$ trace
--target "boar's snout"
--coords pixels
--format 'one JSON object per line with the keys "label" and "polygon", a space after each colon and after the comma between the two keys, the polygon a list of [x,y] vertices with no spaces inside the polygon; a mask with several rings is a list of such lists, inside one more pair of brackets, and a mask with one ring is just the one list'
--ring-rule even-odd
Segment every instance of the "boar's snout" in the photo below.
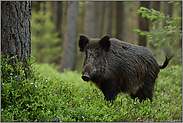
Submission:
{"label": "boar's snout", "polygon": [[83,80],[89,82],[87,81],[91,80],[92,64],[91,66],[91,64],[87,64],[83,67],[82,76],[81,77]]}
{"label": "boar's snout", "polygon": [[90,76],[88,75],[82,75],[82,78],[83,80],[88,82],[90,80]]}

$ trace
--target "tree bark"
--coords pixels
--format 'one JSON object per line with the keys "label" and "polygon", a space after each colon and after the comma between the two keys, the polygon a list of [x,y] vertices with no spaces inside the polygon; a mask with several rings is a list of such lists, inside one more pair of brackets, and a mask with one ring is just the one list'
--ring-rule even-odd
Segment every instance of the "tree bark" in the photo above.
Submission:
{"label": "tree bark", "polygon": [[85,35],[89,36],[87,37],[92,37],[92,38],[96,37],[96,2],[91,1],[87,1],[86,7],[87,6],[85,18],[85,22],[84,31]]}
{"label": "tree bark", "polygon": [[[3,2],[5,1],[1,2],[1,7],[2,12],[1,17],[1,29],[2,27],[1,34],[1,50],[5,56],[11,57],[17,55],[18,60],[22,62],[25,61],[27,55],[28,60],[30,58],[31,50],[31,27],[30,23],[31,9],[31,2],[29,1],[23,2],[25,1],[17,2],[19,1]],[[11,62],[16,62],[15,59]]]}
{"label": "tree bark", "polygon": [[116,38],[120,40],[123,40],[124,42],[124,9],[123,2],[119,1],[121,2],[117,1],[116,4],[117,13],[117,17],[116,22],[117,20],[116,25]]}
{"label": "tree bark", "polygon": [[[149,20],[147,18],[143,18],[140,13],[138,19],[139,17],[139,29],[143,31],[149,31]],[[142,46],[146,46],[146,36],[143,36],[139,35],[138,44],[138,45]],[[141,7],[145,7],[149,9],[150,5],[150,2],[142,1],[141,0],[140,5]]]}
{"label": "tree bark", "polygon": [[65,70],[63,69],[70,70],[74,70],[75,61],[76,53],[77,34],[77,26],[78,10],[78,2],[72,1],[73,2],[68,2],[69,6],[68,4],[67,16],[67,20],[66,29],[64,40],[62,55],[61,63],[61,67],[60,72],[62,72]]}

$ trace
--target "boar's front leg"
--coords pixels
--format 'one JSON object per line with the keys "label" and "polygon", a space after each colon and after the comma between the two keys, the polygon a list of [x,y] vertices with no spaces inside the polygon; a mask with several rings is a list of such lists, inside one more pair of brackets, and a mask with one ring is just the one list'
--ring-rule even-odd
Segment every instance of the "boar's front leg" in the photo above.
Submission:
{"label": "boar's front leg", "polygon": [[104,99],[107,101],[114,101],[115,100],[117,95],[119,92],[116,86],[115,87],[115,82],[112,81],[108,82],[110,81],[106,81],[102,83],[101,82],[100,88],[102,91],[105,97]]}

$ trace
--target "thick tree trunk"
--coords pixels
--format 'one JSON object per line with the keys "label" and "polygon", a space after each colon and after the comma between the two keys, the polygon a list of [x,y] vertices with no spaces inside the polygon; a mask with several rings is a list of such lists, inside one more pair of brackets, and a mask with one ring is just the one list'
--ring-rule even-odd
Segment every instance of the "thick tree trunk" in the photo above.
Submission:
{"label": "thick tree trunk", "polygon": [[87,1],[86,7],[87,6],[85,18],[85,22],[84,31],[85,35],[86,35],[93,38],[96,37],[96,2],[91,1]]}
{"label": "thick tree trunk", "polygon": [[31,27],[30,23],[31,9],[31,2],[29,1],[23,2],[25,1],[17,2],[19,1],[3,2],[5,1],[1,2],[1,11],[2,9],[1,18],[1,50],[5,56],[7,56],[11,57],[17,55],[18,55],[18,60],[22,62],[25,61],[26,57],[26,53],[27,55],[28,60],[29,59],[31,51]]}
{"label": "thick tree trunk", "polygon": [[123,5],[124,3],[120,1],[121,2],[117,1],[116,3],[117,11],[117,17],[116,22],[117,20],[116,25],[116,38],[124,41],[124,6]]}
{"label": "thick tree trunk", "polygon": [[[139,29],[143,31],[149,31],[149,20],[148,19],[141,16],[141,14],[139,14]],[[146,36],[143,36],[139,35],[138,44],[138,45],[142,46],[146,46]],[[142,7],[144,7],[149,8],[150,6],[150,2],[142,1],[140,3],[141,8]]]}
{"label": "thick tree trunk", "polygon": [[74,1],[67,3],[69,4],[67,12],[67,22],[65,35],[64,40],[62,55],[61,66],[60,72],[63,72],[64,70],[65,69],[70,70],[74,70],[75,61],[76,53],[76,48],[77,44],[76,46],[77,40],[77,27],[78,11],[78,2]]}

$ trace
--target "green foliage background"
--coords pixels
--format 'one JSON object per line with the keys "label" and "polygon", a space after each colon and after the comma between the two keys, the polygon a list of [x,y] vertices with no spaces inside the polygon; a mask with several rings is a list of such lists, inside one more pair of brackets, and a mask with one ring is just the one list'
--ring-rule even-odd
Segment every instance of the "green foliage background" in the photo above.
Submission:
{"label": "green foliage background", "polygon": [[32,54],[35,58],[36,56],[36,62],[41,63],[53,63],[58,59],[61,57],[61,48],[60,44],[58,47],[57,44],[63,39],[58,38],[58,33],[56,33],[54,32],[55,26],[51,19],[52,15],[52,13],[48,11],[48,12],[45,13],[43,9],[43,4],[41,4],[40,8],[42,9],[37,12],[35,11],[31,11],[32,14],[31,19],[31,34]]}

